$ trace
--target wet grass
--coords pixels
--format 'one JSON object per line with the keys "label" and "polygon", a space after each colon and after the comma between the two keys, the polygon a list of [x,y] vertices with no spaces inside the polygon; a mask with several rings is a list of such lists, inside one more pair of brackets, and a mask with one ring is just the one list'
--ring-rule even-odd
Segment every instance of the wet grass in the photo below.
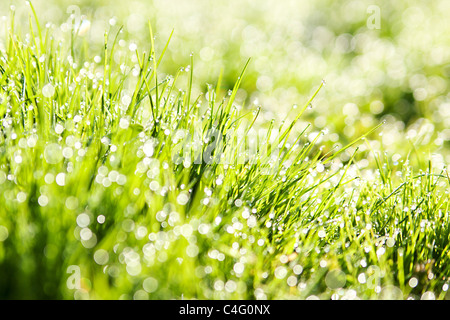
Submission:
{"label": "wet grass", "polygon": [[[35,14],[30,17],[30,34],[24,37],[14,29],[13,13],[6,46],[0,57],[0,248],[0,298],[98,299],[315,299],[445,298],[448,287],[449,259],[449,178],[446,171],[436,172],[425,158],[420,158],[421,169],[409,164],[415,152],[396,162],[372,148],[365,136],[377,130],[381,123],[366,134],[345,146],[328,150],[321,146],[320,139],[327,131],[318,133],[299,121],[323,86],[319,83],[313,96],[283,122],[258,122],[259,109],[237,107],[234,101],[249,62],[242,64],[242,72],[229,92],[222,90],[220,77],[199,96],[193,94],[195,56],[190,56],[190,65],[171,75],[158,73],[166,49],[155,53],[151,26],[147,51],[129,48],[122,53],[120,63],[113,59],[119,34],[105,34],[105,50],[98,52],[79,51],[75,29],[70,41],[55,43],[51,28],[41,28]],[[361,145],[376,159],[374,166],[361,168]]]}

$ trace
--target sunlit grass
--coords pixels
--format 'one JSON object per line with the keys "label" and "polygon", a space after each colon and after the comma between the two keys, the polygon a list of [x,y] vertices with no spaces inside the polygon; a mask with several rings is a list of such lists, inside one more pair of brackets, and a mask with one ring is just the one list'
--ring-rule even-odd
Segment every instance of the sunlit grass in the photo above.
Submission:
{"label": "sunlit grass", "polygon": [[[449,259],[449,178],[445,170],[437,172],[426,159],[414,152],[396,162],[373,148],[366,136],[378,130],[380,123],[346,146],[326,149],[319,140],[327,132],[299,122],[323,88],[323,83],[318,83],[310,100],[292,110],[294,120],[259,122],[260,109],[251,106],[237,107],[235,99],[250,62],[239,62],[241,70],[231,91],[223,90],[219,74],[214,85],[200,85],[207,89],[197,97],[193,92],[196,56],[191,56],[189,66],[180,67],[174,75],[162,75],[158,71],[171,38],[160,52],[155,52],[151,26],[147,32],[150,45],[142,51],[133,45],[121,50],[117,45],[122,33],[105,33],[105,49],[90,53],[73,29],[71,39],[60,43],[53,40],[51,27],[42,28],[32,13],[30,20],[30,34],[24,37],[11,26],[0,59],[0,275],[0,298],[122,299],[312,299],[445,298],[448,287]],[[361,168],[361,159],[369,153],[376,165]],[[74,267],[80,270],[81,280],[78,287],[72,272]],[[189,148],[182,149],[189,136],[196,140]],[[421,170],[408,164],[413,156],[421,166]],[[121,51],[121,63],[112,58],[117,49]]]}

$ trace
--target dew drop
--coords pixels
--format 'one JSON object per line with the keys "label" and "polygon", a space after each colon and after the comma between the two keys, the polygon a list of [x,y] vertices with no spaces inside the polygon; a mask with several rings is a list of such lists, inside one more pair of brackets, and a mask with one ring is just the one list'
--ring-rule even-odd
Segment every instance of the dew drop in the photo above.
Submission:
{"label": "dew drop", "polygon": [[49,83],[50,84],[46,84],[42,89],[42,93],[44,97],[49,98],[53,97],[53,96],[55,93],[55,88]]}

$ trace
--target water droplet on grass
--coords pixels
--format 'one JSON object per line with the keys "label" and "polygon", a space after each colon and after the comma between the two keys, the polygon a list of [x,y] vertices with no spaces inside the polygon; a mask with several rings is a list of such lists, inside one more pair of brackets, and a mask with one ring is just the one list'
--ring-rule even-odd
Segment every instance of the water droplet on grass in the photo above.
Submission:
{"label": "water droplet on grass", "polygon": [[66,177],[65,173],[59,173],[56,177],[55,179],[57,184],[60,186],[64,186],[66,182]]}
{"label": "water droplet on grass", "polygon": [[137,50],[137,45],[135,43],[131,43],[129,46],[129,50],[133,52]]}
{"label": "water droplet on grass", "polygon": [[107,251],[103,249],[98,249],[94,254],[94,260],[97,264],[101,265],[105,265],[108,261],[109,259],[109,255]]}
{"label": "water droplet on grass", "polygon": [[142,285],[145,291],[149,293],[155,292],[157,290],[158,286],[158,280],[152,277],[149,277],[144,280]]}
{"label": "water droplet on grass", "polygon": [[55,132],[58,134],[61,134],[64,130],[64,126],[63,126],[60,124],[56,124],[55,128]]}
{"label": "water droplet on grass", "polygon": [[52,144],[47,145],[44,151],[44,157],[47,163],[52,164],[56,164],[60,162],[63,158],[63,154],[62,153],[61,148],[58,144],[54,143]]}
{"label": "water droplet on grass", "polygon": [[338,269],[335,269],[328,272],[325,278],[325,282],[328,288],[332,289],[333,290],[341,288],[343,288],[346,283],[346,274],[342,271]]}
{"label": "water droplet on grass", "polygon": [[49,98],[53,97],[53,96],[55,93],[55,88],[50,84],[46,84],[42,89],[42,93],[44,97]]}

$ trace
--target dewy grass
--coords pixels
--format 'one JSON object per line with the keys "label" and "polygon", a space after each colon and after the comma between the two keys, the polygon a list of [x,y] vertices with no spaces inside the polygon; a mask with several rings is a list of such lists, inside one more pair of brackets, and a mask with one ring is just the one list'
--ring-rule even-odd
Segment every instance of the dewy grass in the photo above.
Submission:
{"label": "dewy grass", "polygon": [[[152,39],[150,52],[122,52],[120,66],[112,59],[119,34],[111,39],[106,32],[104,52],[95,57],[80,53],[74,29],[70,45],[54,42],[50,28],[41,29],[36,19],[30,22],[30,33],[24,38],[10,26],[5,50],[0,59],[0,298],[110,299],[236,299],[314,299],[445,298],[448,287],[449,259],[449,179],[446,173],[435,174],[430,166],[421,172],[413,172],[407,161],[394,165],[376,155],[378,168],[360,170],[353,160],[358,150],[344,164],[336,156],[361,140],[333,152],[323,153],[317,141],[321,136],[309,137],[307,127],[297,137],[293,129],[311,100],[284,129],[271,122],[267,127],[254,125],[260,110],[240,111],[232,104],[248,63],[228,96],[220,97],[220,85],[210,86],[204,95],[192,97],[194,59],[174,76],[158,76],[157,70],[164,57],[156,57]],[[187,85],[178,85],[182,77]]]}

